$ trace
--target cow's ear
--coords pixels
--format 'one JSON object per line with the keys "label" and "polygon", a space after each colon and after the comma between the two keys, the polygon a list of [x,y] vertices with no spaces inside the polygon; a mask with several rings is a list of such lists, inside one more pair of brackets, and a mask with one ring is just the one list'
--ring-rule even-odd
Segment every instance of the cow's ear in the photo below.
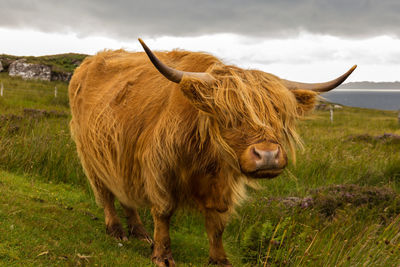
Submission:
{"label": "cow's ear", "polygon": [[197,108],[203,111],[207,112],[211,112],[213,109],[213,103],[214,101],[212,96],[213,94],[213,86],[210,82],[191,77],[184,77],[179,84],[181,90],[185,97]]}
{"label": "cow's ear", "polygon": [[297,101],[297,107],[299,114],[303,115],[308,112],[313,110],[317,102],[318,98],[318,93],[312,91],[306,90],[291,90],[291,91],[294,95]]}

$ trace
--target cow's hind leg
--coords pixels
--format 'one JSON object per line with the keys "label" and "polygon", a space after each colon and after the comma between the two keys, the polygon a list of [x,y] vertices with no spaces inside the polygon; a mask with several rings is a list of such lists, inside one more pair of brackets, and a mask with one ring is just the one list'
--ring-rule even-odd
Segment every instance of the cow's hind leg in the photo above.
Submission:
{"label": "cow's hind leg", "polygon": [[126,206],[121,203],[121,205],[123,208],[125,212],[127,218],[128,228],[128,235],[143,241],[147,242],[152,245],[154,243],[152,239],[145,229],[142,223],[138,213],[136,209],[135,208],[131,208]]}
{"label": "cow's hind leg", "polygon": [[106,233],[113,237],[117,239],[123,240],[127,240],[127,238],[122,225],[118,216],[115,209],[114,202],[114,196],[111,194],[109,201],[104,205],[104,209],[106,228]]}
{"label": "cow's hind leg", "polygon": [[106,233],[115,238],[121,240],[127,240],[127,238],[122,225],[116,211],[114,203],[115,198],[112,192],[98,179],[89,179],[97,202],[99,206],[103,207],[105,216]]}

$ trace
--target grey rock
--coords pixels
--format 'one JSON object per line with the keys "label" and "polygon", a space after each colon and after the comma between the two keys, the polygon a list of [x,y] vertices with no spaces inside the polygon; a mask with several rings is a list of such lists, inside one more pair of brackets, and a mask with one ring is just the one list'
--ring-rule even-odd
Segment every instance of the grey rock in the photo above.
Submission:
{"label": "grey rock", "polygon": [[0,63],[0,72],[3,71],[3,66],[1,60]]}
{"label": "grey rock", "polygon": [[342,109],[344,108],[340,105],[336,104],[332,107],[335,109]]}
{"label": "grey rock", "polygon": [[26,59],[20,59],[22,60],[17,60],[10,64],[9,69],[9,75],[12,76],[19,76],[23,78],[24,79],[38,79],[48,81],[52,80],[51,79],[51,67],[45,65],[26,63]]}
{"label": "grey rock", "polygon": [[51,79],[53,81],[58,81],[69,82],[72,76],[72,73],[66,72],[52,72]]}

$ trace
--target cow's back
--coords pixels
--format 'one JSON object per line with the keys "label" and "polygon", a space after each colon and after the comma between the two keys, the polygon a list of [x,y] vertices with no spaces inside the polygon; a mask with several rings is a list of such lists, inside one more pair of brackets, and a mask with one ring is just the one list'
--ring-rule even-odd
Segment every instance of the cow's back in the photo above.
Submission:
{"label": "cow's back", "polygon": [[[154,67],[144,53],[129,53],[123,50],[99,52],[96,56],[87,58],[75,72],[71,80],[69,88],[70,105],[73,115],[77,115],[87,117],[87,113],[92,113],[97,104],[103,107],[107,104],[118,104],[129,103],[129,107],[133,108],[146,109],[146,104],[150,105],[153,109],[157,106],[162,107],[162,103],[172,94],[177,87],[177,85],[165,79]],[[173,51],[166,53],[157,53],[157,56],[172,67],[188,71],[205,71],[210,65],[220,62],[214,57],[206,54],[181,51]]]}

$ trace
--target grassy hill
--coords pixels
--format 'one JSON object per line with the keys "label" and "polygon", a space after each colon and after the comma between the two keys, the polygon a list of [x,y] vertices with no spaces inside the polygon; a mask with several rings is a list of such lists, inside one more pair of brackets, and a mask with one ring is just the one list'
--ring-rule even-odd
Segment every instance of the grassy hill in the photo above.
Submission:
{"label": "grassy hill", "polygon": [[[235,266],[397,266],[400,261],[400,142],[398,137],[400,130],[396,112],[371,110],[346,107],[335,111],[333,124],[329,119],[329,111],[317,111],[299,123],[299,131],[305,143],[305,149],[297,152],[297,164],[291,163],[284,174],[272,180],[262,180],[260,190],[249,190],[249,198],[233,217],[224,235],[224,241],[229,257]],[[95,204],[75,151],[75,146],[69,135],[68,124],[70,119],[66,84],[57,82],[27,81],[0,73],[0,80],[5,86],[4,96],[0,98],[0,187],[0,265],[9,266],[25,265],[34,266],[84,265],[95,266],[150,266],[150,247],[135,240],[120,242],[106,236],[102,212]],[[203,266],[207,262],[208,244],[201,214],[180,210],[173,218],[171,232],[173,253],[178,266]],[[143,208],[140,212],[147,229],[152,233],[152,221],[148,210]],[[58,97],[54,97],[54,87],[58,87]]]}
{"label": "grassy hill", "polygon": [[31,56],[17,56],[2,54],[0,56],[0,60],[4,68],[7,69],[12,62],[16,60],[22,59],[26,59],[27,63],[39,64],[46,65],[52,67],[52,72],[67,72],[72,73],[77,66],[82,62],[84,58],[88,56],[84,54],[70,53],[53,55],[35,57]]}

